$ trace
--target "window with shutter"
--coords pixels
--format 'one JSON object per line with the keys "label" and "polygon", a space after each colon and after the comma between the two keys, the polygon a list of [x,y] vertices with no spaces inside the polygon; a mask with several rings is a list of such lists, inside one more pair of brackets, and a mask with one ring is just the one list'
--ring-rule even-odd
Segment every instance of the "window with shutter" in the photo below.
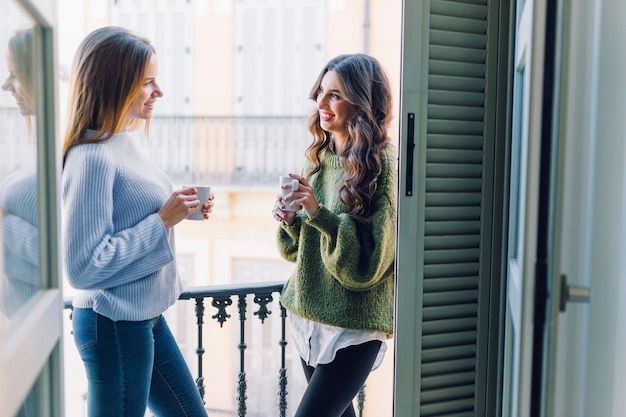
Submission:
{"label": "window with shutter", "polygon": [[235,3],[235,41],[236,45],[235,66],[235,94],[236,100],[235,115],[298,116],[307,114],[311,106],[307,97],[312,84],[325,61],[324,47],[325,19],[324,15],[325,7],[324,3],[317,0],[303,0],[296,2],[285,2],[281,0],[270,0],[262,2],[251,0],[242,0]]}
{"label": "window with shutter", "polygon": [[193,41],[193,4],[185,0],[159,1],[149,1],[117,0],[111,4],[111,24],[125,27],[136,32],[150,40],[156,50],[159,66],[159,84],[165,95],[159,100],[158,109],[159,116],[188,116],[193,114],[193,73],[193,59],[192,55]]}

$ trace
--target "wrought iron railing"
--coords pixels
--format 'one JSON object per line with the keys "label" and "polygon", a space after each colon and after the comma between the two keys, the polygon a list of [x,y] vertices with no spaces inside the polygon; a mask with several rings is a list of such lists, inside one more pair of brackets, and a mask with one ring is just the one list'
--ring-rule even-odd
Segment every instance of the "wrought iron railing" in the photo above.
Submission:
{"label": "wrought iron railing", "polygon": [[[205,393],[205,377],[203,373],[203,357],[206,352],[204,344],[203,332],[205,321],[207,300],[211,300],[209,304],[217,310],[210,318],[216,320],[221,326],[232,317],[228,310],[236,301],[239,329],[239,342],[237,346],[239,353],[239,367],[236,384],[236,410],[219,410],[213,409],[211,415],[225,415],[244,417],[254,417],[254,414],[248,412],[246,400],[248,385],[247,374],[244,354],[247,347],[245,324],[247,318],[248,304],[247,297],[253,295],[253,302],[256,306],[253,315],[263,323],[274,313],[268,308],[283,288],[283,282],[270,282],[268,283],[253,283],[249,284],[197,287],[191,287],[185,290],[178,299],[182,301],[194,301],[197,331],[197,345],[195,351],[197,360],[196,381],[197,388],[204,401]],[[278,303],[280,311],[279,317],[280,323],[280,339],[278,343],[280,347],[280,366],[277,371],[278,381],[276,402],[279,417],[287,417],[287,372],[285,359],[287,342],[286,337],[286,321],[287,313],[283,306]],[[363,415],[365,399],[363,387],[357,396],[357,412],[359,416]],[[65,298],[65,308],[71,310],[71,298]]]}

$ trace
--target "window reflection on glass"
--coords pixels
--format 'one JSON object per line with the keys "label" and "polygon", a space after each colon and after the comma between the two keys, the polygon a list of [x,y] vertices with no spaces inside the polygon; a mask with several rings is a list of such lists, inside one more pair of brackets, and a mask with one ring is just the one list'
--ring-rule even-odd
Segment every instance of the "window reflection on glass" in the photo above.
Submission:
{"label": "window reflection on glass", "polygon": [[38,291],[40,279],[39,271],[38,208],[38,190],[36,148],[36,116],[35,67],[34,63],[35,49],[35,38],[33,24],[25,12],[14,3],[10,3],[5,9],[7,13],[1,18],[2,22],[0,40],[4,51],[0,66],[3,81],[0,93],[0,211],[1,224],[0,237],[2,243],[0,308],[4,322],[10,321],[27,301]]}

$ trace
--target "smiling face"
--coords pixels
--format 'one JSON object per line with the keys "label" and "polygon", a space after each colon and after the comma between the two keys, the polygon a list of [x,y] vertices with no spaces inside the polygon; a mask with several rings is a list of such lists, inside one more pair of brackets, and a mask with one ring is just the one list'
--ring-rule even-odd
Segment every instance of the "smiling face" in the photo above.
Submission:
{"label": "smiling face", "polygon": [[25,116],[34,115],[34,105],[32,96],[25,87],[25,82],[21,79],[13,58],[10,52],[7,52],[6,57],[7,66],[9,73],[8,77],[2,85],[2,89],[11,93],[15,100],[21,114]]}
{"label": "smiling face", "polygon": [[355,106],[345,100],[345,95],[336,72],[331,70],[327,72],[323,77],[320,84],[316,101],[320,119],[320,125],[322,129],[330,133],[333,137],[336,143],[346,143],[348,133],[346,123],[355,114],[356,110]]}
{"label": "smiling face", "polygon": [[151,118],[154,106],[154,104],[158,98],[164,96],[156,81],[156,77],[158,73],[158,68],[156,55],[153,54],[150,58],[148,62],[146,74],[139,94],[131,106],[129,114],[129,118],[132,119],[147,120]]}

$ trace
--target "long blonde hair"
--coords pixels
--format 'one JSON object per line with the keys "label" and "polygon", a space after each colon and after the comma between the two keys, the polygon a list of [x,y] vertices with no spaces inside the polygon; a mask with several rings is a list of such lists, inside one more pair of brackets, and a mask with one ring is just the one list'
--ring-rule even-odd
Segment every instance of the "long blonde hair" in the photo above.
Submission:
{"label": "long blonde hair", "polygon": [[[309,98],[316,102],[323,77],[329,71],[334,71],[337,75],[344,100],[356,107],[354,115],[347,121],[348,143],[340,158],[344,171],[343,183],[339,191],[339,197],[347,208],[347,213],[358,220],[367,221],[370,214],[372,199],[378,187],[378,178],[383,170],[380,155],[382,149],[390,145],[387,130],[392,118],[392,95],[389,80],[377,59],[365,54],[348,54],[338,56],[328,62],[319,75],[311,90]],[[329,146],[331,141],[330,134],[321,128],[319,112],[316,108],[309,118],[309,130],[313,136],[313,141],[306,151],[307,157],[314,166],[307,175],[307,179],[320,170],[320,156],[323,150]]]}
{"label": "long blonde hair", "polygon": [[[140,125],[140,120],[132,120],[129,126],[127,122],[132,104],[139,94],[147,69],[149,61],[155,50],[148,40],[120,27],[109,26],[97,29],[89,34],[79,45],[72,68],[71,85],[67,129],[64,140],[62,151],[64,161],[70,149],[82,143],[97,143],[106,141],[113,135],[127,129],[135,129]],[[81,138],[87,129],[93,130],[97,133],[88,139]],[[146,120],[146,132],[150,121]]]}
{"label": "long blonde hair", "polygon": [[[35,101],[34,94],[34,74],[33,70],[34,64],[34,42],[32,29],[26,29],[17,32],[11,37],[8,43],[8,52],[12,59],[15,69],[15,76],[18,80],[21,86],[24,96],[24,100],[32,106],[33,113],[35,110],[34,105]],[[32,132],[32,127],[31,114],[25,115],[28,132],[30,135]]]}

